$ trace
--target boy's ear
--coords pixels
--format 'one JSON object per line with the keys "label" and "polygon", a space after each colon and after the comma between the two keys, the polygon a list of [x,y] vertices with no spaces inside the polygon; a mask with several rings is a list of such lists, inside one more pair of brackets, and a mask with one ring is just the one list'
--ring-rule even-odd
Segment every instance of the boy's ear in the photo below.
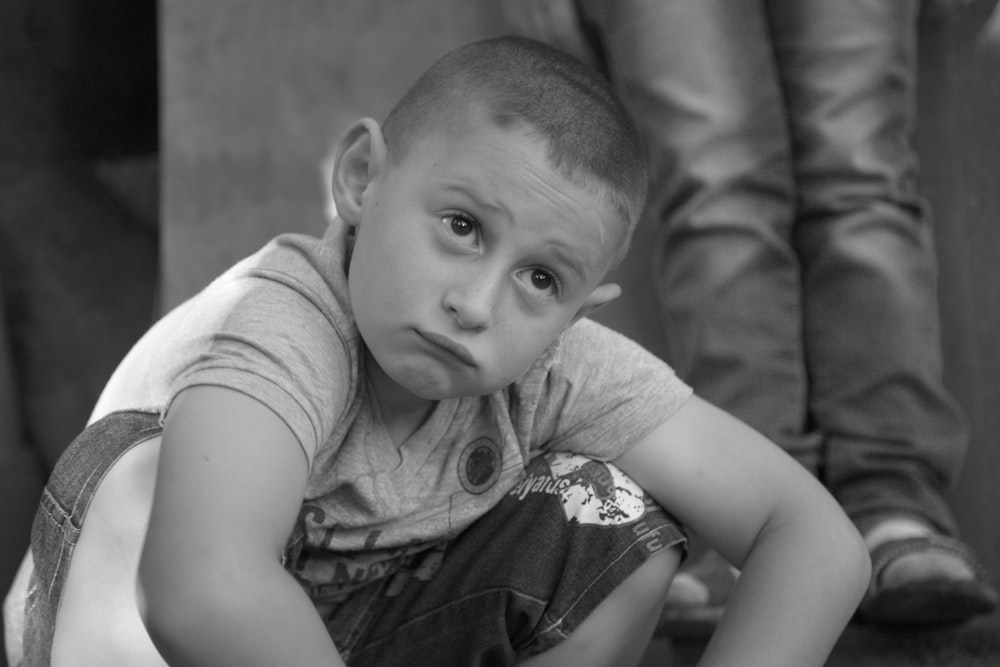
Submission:
{"label": "boy's ear", "polygon": [[622,292],[621,287],[615,283],[605,283],[596,287],[586,299],[572,320],[574,322],[589,315],[620,296]]}
{"label": "boy's ear", "polygon": [[338,142],[334,151],[331,175],[331,192],[337,213],[349,226],[356,226],[360,223],[365,194],[369,186],[383,172],[387,158],[387,147],[379,124],[371,118],[362,118],[351,125]]}

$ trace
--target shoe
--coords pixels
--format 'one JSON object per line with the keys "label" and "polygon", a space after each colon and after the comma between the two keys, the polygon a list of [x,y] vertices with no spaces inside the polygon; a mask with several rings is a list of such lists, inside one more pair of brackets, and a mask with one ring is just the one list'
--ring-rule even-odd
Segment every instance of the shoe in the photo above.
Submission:
{"label": "shoe", "polygon": [[[657,628],[656,636],[668,636],[672,638],[704,638],[711,635],[721,618],[725,605],[740,572],[712,549],[707,550],[693,557],[682,566],[675,577]],[[685,595],[680,589],[697,592],[697,595]]]}
{"label": "shoe", "polygon": [[[885,542],[872,550],[872,574],[871,583],[858,610],[858,617],[862,622],[886,626],[938,626],[959,624],[974,616],[993,612],[998,606],[998,593],[987,579],[985,571],[965,544],[954,538],[936,534],[926,536],[902,538]],[[883,585],[881,579],[887,567],[901,556],[917,553],[944,553],[959,557],[975,575],[971,580],[931,579],[911,582],[889,587]]]}

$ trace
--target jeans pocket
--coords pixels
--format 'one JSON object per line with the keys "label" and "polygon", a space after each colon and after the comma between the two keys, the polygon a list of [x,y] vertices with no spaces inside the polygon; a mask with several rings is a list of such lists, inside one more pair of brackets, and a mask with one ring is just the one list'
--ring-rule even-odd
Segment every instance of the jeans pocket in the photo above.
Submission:
{"label": "jeans pocket", "polygon": [[48,664],[58,609],[73,550],[80,534],[80,524],[46,486],[43,491],[33,524],[31,542],[33,568],[26,596],[24,614],[24,658],[23,667]]}

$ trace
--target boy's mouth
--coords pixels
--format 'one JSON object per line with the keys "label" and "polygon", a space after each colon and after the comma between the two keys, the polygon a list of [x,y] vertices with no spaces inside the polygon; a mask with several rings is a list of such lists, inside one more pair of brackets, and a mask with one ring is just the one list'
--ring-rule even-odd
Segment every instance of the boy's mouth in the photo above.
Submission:
{"label": "boy's mouth", "polygon": [[445,336],[435,333],[418,330],[416,332],[419,336],[432,345],[449,353],[464,364],[473,367],[477,366],[475,358],[467,348],[459,343]]}

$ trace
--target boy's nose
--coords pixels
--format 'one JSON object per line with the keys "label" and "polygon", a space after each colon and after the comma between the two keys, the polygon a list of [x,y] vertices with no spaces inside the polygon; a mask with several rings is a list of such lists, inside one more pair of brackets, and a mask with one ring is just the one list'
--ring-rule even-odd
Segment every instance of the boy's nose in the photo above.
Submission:
{"label": "boy's nose", "polygon": [[465,329],[483,330],[489,327],[492,322],[496,305],[497,291],[501,281],[489,272],[479,271],[457,276],[445,293],[442,304],[446,311],[454,317],[459,326]]}

